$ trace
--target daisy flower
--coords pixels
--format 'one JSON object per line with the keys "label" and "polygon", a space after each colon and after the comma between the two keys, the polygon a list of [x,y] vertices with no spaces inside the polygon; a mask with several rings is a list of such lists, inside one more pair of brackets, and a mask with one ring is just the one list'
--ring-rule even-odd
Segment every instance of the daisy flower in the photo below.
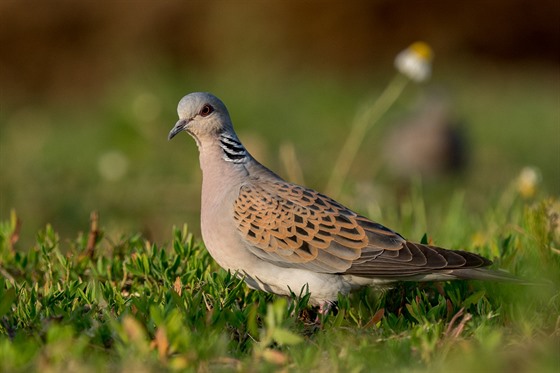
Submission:
{"label": "daisy flower", "polygon": [[429,45],[423,42],[415,42],[406,49],[400,52],[395,59],[395,66],[398,71],[412,80],[416,82],[422,82],[427,80],[431,74],[431,64],[433,57],[433,52]]}

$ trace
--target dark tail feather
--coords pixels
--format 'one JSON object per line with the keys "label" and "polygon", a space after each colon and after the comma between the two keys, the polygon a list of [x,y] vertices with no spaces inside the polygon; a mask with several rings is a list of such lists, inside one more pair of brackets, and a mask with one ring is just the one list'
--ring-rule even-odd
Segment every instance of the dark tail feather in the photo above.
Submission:
{"label": "dark tail feather", "polygon": [[508,282],[520,284],[525,285],[537,285],[537,283],[523,279],[513,275],[508,272],[501,270],[493,270],[485,268],[465,268],[463,269],[456,269],[452,270],[451,274],[459,279],[472,280],[488,280],[495,281]]}

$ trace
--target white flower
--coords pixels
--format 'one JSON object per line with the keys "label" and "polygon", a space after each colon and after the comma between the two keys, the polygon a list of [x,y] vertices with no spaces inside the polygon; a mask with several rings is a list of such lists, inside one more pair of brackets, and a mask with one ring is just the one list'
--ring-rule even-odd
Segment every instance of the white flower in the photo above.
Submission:
{"label": "white flower", "polygon": [[526,198],[530,198],[534,196],[536,192],[537,187],[541,180],[541,176],[539,170],[534,167],[524,167],[521,171],[517,179],[517,188],[522,197]]}
{"label": "white flower", "polygon": [[433,52],[429,45],[423,42],[415,42],[396,56],[395,61],[395,66],[399,72],[416,82],[422,82],[428,79],[431,74],[431,64],[433,57]]}

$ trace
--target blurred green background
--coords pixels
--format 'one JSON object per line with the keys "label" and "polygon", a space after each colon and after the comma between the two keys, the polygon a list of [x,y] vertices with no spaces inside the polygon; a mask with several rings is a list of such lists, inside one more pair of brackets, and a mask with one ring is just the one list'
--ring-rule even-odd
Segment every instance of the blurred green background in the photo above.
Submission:
{"label": "blurred green background", "polygon": [[406,196],[406,184],[411,180],[418,183],[418,175],[395,175],[387,164],[386,144],[394,128],[416,116],[426,99],[435,95],[445,100],[450,121],[460,123],[467,163],[458,173],[443,172],[421,178],[427,213],[426,232],[437,232],[437,213],[446,208],[457,192],[465,192],[466,208],[481,212],[487,204],[513,185],[524,167],[533,167],[540,179],[539,192],[560,195],[560,3],[556,0],[527,1],[513,0],[444,2],[420,1],[399,2],[386,0],[338,2],[296,1],[119,1],[107,3],[63,1],[35,2],[4,0],[0,3],[0,78],[1,100],[0,137],[0,219],[6,219],[14,208],[22,222],[20,248],[32,243],[37,230],[49,222],[66,239],[88,229],[90,211],[99,210],[101,224],[110,239],[140,231],[157,242],[171,241],[171,226],[186,223],[197,232],[201,178],[196,145],[186,134],[169,143],[166,136],[176,120],[176,104],[185,93],[210,90],[227,104],[241,139],[254,156],[283,176],[290,174],[281,161],[280,149],[293,146],[308,186],[323,191],[348,130],[359,108],[379,95],[394,75],[393,58],[413,41],[424,40],[435,49],[433,79],[421,85],[410,85],[396,104],[367,135],[347,178],[340,200],[364,214],[383,221],[409,236],[406,227],[399,228],[397,202]]}

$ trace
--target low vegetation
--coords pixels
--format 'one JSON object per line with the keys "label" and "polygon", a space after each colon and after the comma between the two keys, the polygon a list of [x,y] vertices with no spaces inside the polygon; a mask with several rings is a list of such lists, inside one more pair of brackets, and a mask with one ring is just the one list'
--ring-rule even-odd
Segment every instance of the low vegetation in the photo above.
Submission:
{"label": "low vegetation", "polygon": [[91,231],[72,240],[61,239],[50,225],[39,232],[32,248],[27,251],[18,249],[20,222],[15,213],[0,225],[0,366],[3,371],[190,371],[319,371],[327,369],[334,372],[397,371],[480,371],[555,372],[559,368],[560,314],[560,249],[559,200],[543,197],[539,200],[527,200],[516,195],[506,206],[501,202],[480,216],[461,215],[461,209],[450,210],[443,220],[469,227],[486,227],[482,230],[465,232],[464,248],[494,258],[496,267],[505,269],[534,283],[530,285],[503,284],[460,281],[422,284],[404,283],[382,294],[366,290],[339,299],[337,309],[322,317],[309,305],[304,291],[289,299],[251,290],[232,274],[219,269],[197,238],[185,227],[175,230],[170,245],[155,245],[138,234],[115,239],[104,236],[102,222],[92,215]]}

